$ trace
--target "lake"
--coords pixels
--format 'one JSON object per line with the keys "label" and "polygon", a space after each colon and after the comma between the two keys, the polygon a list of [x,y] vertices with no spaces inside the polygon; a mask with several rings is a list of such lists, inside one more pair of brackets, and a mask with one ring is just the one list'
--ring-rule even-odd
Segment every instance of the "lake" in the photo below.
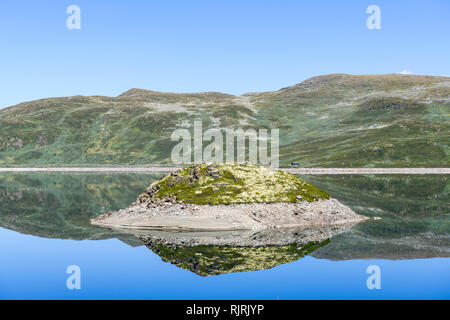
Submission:
{"label": "lake", "polygon": [[[349,229],[329,233],[318,231],[305,237],[303,231],[295,233],[306,241],[258,247],[219,247],[214,245],[186,246],[166,242],[144,241],[143,236],[91,226],[88,220],[103,213],[126,207],[154,181],[162,175],[123,173],[108,174],[96,173],[0,173],[0,299],[446,299],[450,298],[450,196],[449,175],[334,175],[300,176],[361,214],[382,219],[364,222]],[[78,266],[80,273],[80,289],[68,289],[68,266]],[[378,266],[380,289],[368,289],[369,266]]]}

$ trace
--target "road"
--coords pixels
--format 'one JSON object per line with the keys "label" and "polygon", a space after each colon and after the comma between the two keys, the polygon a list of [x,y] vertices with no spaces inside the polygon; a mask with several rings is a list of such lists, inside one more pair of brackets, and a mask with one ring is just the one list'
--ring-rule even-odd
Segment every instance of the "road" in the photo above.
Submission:
{"label": "road", "polygon": [[[450,174],[450,168],[283,168],[280,169],[295,174],[318,175],[353,174]],[[86,172],[109,173],[161,173],[174,171],[179,168],[173,167],[34,167],[36,168],[28,167],[26,168],[0,168],[0,172]]]}

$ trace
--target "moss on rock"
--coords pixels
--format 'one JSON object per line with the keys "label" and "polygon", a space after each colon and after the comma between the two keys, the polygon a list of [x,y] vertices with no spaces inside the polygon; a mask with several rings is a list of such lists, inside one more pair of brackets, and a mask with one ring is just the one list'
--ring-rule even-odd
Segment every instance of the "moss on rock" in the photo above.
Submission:
{"label": "moss on rock", "polygon": [[189,166],[171,173],[154,183],[138,198],[139,202],[150,202],[157,203],[163,201],[168,201],[203,205],[255,203],[297,202],[306,201],[312,202],[321,199],[329,199],[329,194],[317,188],[297,177],[289,173],[260,166],[231,164],[201,164]]}

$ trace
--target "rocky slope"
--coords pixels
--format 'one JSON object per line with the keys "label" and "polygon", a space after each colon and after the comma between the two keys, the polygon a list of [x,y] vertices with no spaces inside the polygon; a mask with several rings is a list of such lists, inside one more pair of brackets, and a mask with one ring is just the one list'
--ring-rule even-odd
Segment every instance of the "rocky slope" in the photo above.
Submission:
{"label": "rocky slope", "polygon": [[372,167],[450,167],[448,139],[450,128],[450,78],[442,77],[407,75],[360,75],[333,74],[311,78],[297,85],[271,92],[255,93],[239,96],[217,93],[176,94],[133,89],[115,97],[94,96],[88,97],[80,96],[45,99],[23,103],[0,110],[0,166],[150,164],[170,164],[171,151],[176,142],[171,141],[170,136],[175,129],[184,128],[191,131],[194,119],[202,119],[204,131],[208,128],[280,128],[280,164],[285,167],[292,161],[298,161],[302,166],[347,167],[365,166]]}

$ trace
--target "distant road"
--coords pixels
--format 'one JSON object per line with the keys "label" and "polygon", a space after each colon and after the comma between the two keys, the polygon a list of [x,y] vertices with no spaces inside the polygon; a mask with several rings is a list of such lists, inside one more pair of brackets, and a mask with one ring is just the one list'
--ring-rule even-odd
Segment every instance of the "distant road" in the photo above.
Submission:
{"label": "distant road", "polygon": [[328,175],[335,174],[450,174],[450,168],[294,168],[290,169],[281,169],[294,174],[306,174],[319,175],[324,174]]}
{"label": "distant road", "polygon": [[[282,170],[295,174],[320,175],[347,174],[450,174],[450,168],[282,168]],[[0,172],[83,172],[128,173],[157,173],[170,172],[180,168],[173,167],[38,167],[36,168],[0,168]]]}

